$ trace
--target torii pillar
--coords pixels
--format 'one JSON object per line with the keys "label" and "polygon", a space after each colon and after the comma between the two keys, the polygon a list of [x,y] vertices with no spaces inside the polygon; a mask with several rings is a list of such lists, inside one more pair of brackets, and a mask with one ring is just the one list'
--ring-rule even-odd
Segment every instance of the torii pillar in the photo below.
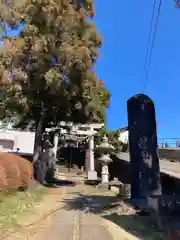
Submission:
{"label": "torii pillar", "polygon": [[94,137],[92,134],[89,138],[89,163],[88,170],[87,174],[88,180],[97,180],[97,172],[95,170],[94,155]]}
{"label": "torii pillar", "polygon": [[58,145],[59,137],[59,133],[57,132],[55,132],[54,137],[54,147],[53,148],[55,160],[56,160],[57,156]]}

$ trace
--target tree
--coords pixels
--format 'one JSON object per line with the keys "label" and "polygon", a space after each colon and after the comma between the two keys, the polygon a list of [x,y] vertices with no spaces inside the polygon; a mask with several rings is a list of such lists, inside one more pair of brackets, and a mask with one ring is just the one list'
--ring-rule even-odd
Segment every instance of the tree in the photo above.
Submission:
{"label": "tree", "polygon": [[65,120],[76,122],[102,122],[105,118],[105,110],[108,105],[110,96],[109,92],[104,88],[104,84],[97,77],[93,70],[95,64],[98,56],[98,49],[102,44],[101,36],[97,33],[96,24],[88,20],[94,16],[93,1],[89,0],[29,0],[20,1],[14,0],[3,0],[0,5],[1,29],[5,32],[13,28],[21,28],[19,36],[14,37],[10,37],[5,33],[1,38],[3,45],[1,48],[0,63],[0,84],[2,93],[1,98],[1,106],[0,110],[5,116],[9,113],[13,114],[16,112],[20,113],[23,121],[31,119],[35,121],[36,134],[35,149],[36,153],[41,146],[42,133],[49,122],[56,122],[60,120]]}
{"label": "tree", "polygon": [[103,136],[106,135],[107,135],[109,143],[114,147],[114,152],[118,153],[119,152],[123,150],[123,143],[118,139],[119,137],[119,132],[116,130],[112,131],[108,130],[105,128],[103,128],[99,133],[99,135],[95,136],[95,145],[99,145],[102,141]]}
{"label": "tree", "polygon": [[[61,118],[71,118],[75,121],[81,122],[94,121],[102,121],[104,118],[104,112],[109,100],[109,94],[92,70],[98,55],[97,49],[102,43],[101,38],[98,34],[94,23],[89,23],[88,18],[93,15],[93,5],[91,1],[72,1],[70,2],[57,0],[51,1],[30,1],[24,0],[22,4],[18,6],[16,1],[6,1],[9,7],[9,12],[5,14],[3,22],[14,28],[21,23],[24,27],[19,36],[14,38],[3,36],[4,44],[1,56],[1,87],[4,86],[6,90],[9,86],[9,96],[4,103],[5,109],[14,109],[22,112],[22,110],[32,118],[38,119],[43,105],[51,117],[54,115],[54,109],[56,109],[57,115]],[[3,12],[8,8],[5,6]],[[12,84],[13,78],[15,84]]]}

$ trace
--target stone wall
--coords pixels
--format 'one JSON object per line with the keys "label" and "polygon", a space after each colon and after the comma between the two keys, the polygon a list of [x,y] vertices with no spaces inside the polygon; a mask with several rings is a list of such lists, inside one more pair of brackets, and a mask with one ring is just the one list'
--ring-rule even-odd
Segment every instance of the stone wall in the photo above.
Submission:
{"label": "stone wall", "polygon": [[[159,153],[160,159],[167,159],[173,161],[180,161],[180,148],[159,148]],[[123,152],[129,152],[129,149],[128,151],[127,146],[125,146],[125,150],[124,148]]]}
{"label": "stone wall", "polygon": [[[131,174],[130,163],[126,161],[122,160],[121,160],[114,155],[112,155],[113,162],[109,165],[110,179],[112,179],[115,177],[117,177],[121,182],[125,183],[130,184],[131,176]],[[177,179],[165,174],[161,174],[161,176],[162,190],[163,194],[180,194],[180,179]]]}
{"label": "stone wall", "polygon": [[160,158],[166,159],[174,161],[180,161],[180,148],[175,149],[174,147],[174,149],[168,148],[160,148],[159,150],[159,154]]}

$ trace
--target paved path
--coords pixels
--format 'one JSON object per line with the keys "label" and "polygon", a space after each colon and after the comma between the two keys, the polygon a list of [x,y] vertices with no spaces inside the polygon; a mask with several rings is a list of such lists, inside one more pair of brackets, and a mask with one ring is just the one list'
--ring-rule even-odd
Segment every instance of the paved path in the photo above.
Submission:
{"label": "paved path", "polygon": [[59,201],[61,206],[62,204],[62,209],[54,214],[51,218],[50,223],[46,224],[34,237],[36,237],[32,239],[45,240],[104,240],[113,240],[113,239],[103,222],[103,219],[99,216],[92,213],[91,208],[100,206],[100,204],[96,202],[91,203],[91,199],[88,197],[80,197],[83,192],[86,188],[84,185],[81,184],[74,187],[67,187],[66,192],[63,199]]}
{"label": "paved path", "polygon": [[71,210],[71,211],[62,210],[53,217],[53,224],[46,230],[42,234],[40,239],[49,240],[102,240],[112,240],[112,239],[109,233],[102,224],[100,218],[91,214],[87,214],[81,211],[75,211]]}

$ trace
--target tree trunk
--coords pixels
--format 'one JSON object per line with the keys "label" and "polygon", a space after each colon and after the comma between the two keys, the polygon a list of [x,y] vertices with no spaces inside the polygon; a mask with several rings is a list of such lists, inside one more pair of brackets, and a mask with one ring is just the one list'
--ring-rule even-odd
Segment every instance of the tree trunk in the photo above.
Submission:
{"label": "tree trunk", "polygon": [[41,116],[41,117],[37,122],[35,135],[34,152],[33,160],[34,172],[34,176],[36,180],[42,184],[44,184],[45,175],[46,171],[46,167],[44,162],[43,159],[43,150],[42,135],[45,130],[45,127],[43,121],[43,116]]}

